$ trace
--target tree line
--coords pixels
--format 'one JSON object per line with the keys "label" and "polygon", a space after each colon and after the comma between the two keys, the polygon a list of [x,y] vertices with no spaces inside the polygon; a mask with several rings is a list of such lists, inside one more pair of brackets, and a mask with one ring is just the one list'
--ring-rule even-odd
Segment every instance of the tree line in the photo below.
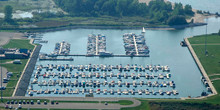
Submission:
{"label": "tree line", "polygon": [[185,19],[186,16],[193,16],[194,14],[190,5],[183,6],[181,3],[175,3],[174,8],[172,8],[172,4],[170,3],[164,2],[164,0],[155,0],[151,1],[148,5],[145,3],[141,3],[140,4],[138,0],[54,0],[55,3],[65,11],[69,13],[72,16],[79,16],[94,17],[107,16],[122,17],[126,16],[127,17],[131,17],[138,16],[145,17],[152,23],[168,24],[172,25],[185,24],[187,23]]}

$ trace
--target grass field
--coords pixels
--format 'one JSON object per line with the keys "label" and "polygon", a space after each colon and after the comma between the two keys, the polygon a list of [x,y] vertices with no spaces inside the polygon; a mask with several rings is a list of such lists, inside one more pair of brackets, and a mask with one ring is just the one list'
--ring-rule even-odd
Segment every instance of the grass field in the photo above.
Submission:
{"label": "grass field", "polygon": [[121,110],[150,110],[149,102],[145,100],[139,100],[141,101],[141,105],[136,107],[125,108],[121,108]]}
{"label": "grass field", "polygon": [[20,48],[25,49],[31,49],[31,50],[35,47],[33,45],[29,43],[30,41],[31,40],[23,39],[11,39],[9,43],[3,46],[3,48],[17,48],[22,49]]}

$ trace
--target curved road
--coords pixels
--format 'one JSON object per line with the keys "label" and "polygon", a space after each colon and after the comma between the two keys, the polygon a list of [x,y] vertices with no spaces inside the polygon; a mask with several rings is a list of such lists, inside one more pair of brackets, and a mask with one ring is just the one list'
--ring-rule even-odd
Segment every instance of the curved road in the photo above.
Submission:
{"label": "curved road", "polygon": [[[66,101],[98,101],[101,103],[60,103],[56,105],[57,104],[52,105],[49,103],[46,105],[42,104],[44,103],[31,105],[29,104],[23,104],[22,107],[25,108],[45,108],[52,109],[50,108],[71,109],[119,109],[127,107],[135,107],[140,105],[141,103],[140,101],[132,98],[90,98],[72,97],[26,97],[20,96],[22,97],[9,97],[6,99],[16,99],[14,100],[25,99],[29,100],[32,99],[47,99],[51,101],[53,100]],[[128,105],[110,104],[106,105],[103,103],[100,102],[103,101],[118,101],[120,100],[128,100],[133,101],[133,103],[132,105]],[[13,107],[17,107],[19,105],[12,105]],[[0,104],[0,106],[4,106],[4,104]]]}

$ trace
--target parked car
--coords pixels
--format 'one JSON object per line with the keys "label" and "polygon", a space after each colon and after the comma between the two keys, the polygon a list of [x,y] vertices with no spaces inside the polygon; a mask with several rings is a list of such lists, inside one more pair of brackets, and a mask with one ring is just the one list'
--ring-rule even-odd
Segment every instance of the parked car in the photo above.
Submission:
{"label": "parked car", "polygon": [[11,100],[11,104],[14,104],[14,100]]}
{"label": "parked car", "polygon": [[31,102],[32,106],[34,103],[34,101],[32,99]]}
{"label": "parked car", "polygon": [[21,104],[22,104],[22,101],[20,99],[18,103]]}
{"label": "parked car", "polygon": [[47,103],[47,101],[44,101],[45,106]]}
{"label": "parked car", "polygon": [[30,103],[28,99],[26,103],[29,104]]}
{"label": "parked car", "polygon": [[18,109],[21,109],[22,107],[20,103],[18,106]]}
{"label": "parked car", "polygon": [[41,103],[40,100],[37,100],[37,104],[40,104]]}
{"label": "parked car", "polygon": [[9,108],[7,103],[5,106],[5,109],[8,109]]}
{"label": "parked car", "polygon": [[23,104],[26,104],[26,102],[27,101],[23,100]]}

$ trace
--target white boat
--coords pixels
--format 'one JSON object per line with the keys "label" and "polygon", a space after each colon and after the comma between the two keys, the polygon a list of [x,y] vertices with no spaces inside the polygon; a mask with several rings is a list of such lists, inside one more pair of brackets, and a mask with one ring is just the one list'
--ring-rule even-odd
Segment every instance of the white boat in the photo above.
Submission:
{"label": "white boat", "polygon": [[150,93],[148,89],[145,89],[145,94],[147,95],[151,94]]}
{"label": "white boat", "polygon": [[104,95],[107,95],[107,89],[104,89],[103,92]]}
{"label": "white boat", "polygon": [[145,33],[146,32],[144,26],[142,32],[143,33]]}
{"label": "white boat", "polygon": [[114,93],[114,89],[110,89],[110,94],[113,95]]}
{"label": "white boat", "polygon": [[126,88],[123,92],[124,95],[128,95],[128,93],[129,93],[127,89]]}
{"label": "white boat", "polygon": [[118,96],[119,95],[121,95],[121,90],[119,88],[117,91]]}
{"label": "white boat", "polygon": [[142,95],[142,90],[139,89],[138,92],[139,95]]}

